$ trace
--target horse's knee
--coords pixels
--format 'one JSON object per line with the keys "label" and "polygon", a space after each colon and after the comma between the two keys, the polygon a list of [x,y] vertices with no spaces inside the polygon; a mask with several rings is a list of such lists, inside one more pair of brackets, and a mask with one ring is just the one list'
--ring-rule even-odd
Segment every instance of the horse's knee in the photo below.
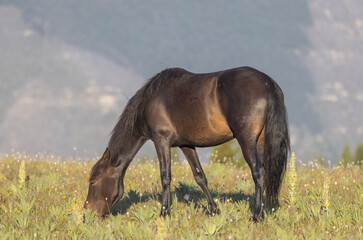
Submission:
{"label": "horse's knee", "polygon": [[207,180],[205,176],[201,174],[198,174],[194,176],[195,180],[197,183],[197,184],[201,185],[205,185],[207,184]]}

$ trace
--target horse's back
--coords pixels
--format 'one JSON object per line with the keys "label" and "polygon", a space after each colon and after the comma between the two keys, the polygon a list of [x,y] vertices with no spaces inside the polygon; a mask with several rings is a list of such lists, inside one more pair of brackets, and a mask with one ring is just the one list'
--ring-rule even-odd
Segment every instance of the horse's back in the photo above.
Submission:
{"label": "horse's back", "polygon": [[[165,83],[160,88],[150,99],[147,104],[145,116],[151,132],[162,132],[172,135],[172,141],[174,146],[179,145],[210,146],[219,144],[233,138],[233,135],[229,128],[226,120],[219,106],[218,92],[218,79],[221,72],[200,74],[195,74],[186,71],[177,78],[165,79]],[[167,71],[175,71],[180,72],[180,69],[171,69]],[[168,75],[176,75],[174,74],[168,73]]]}
{"label": "horse's back", "polygon": [[146,109],[146,118],[151,131],[158,132],[163,132],[171,135],[175,146],[180,145],[208,146],[220,144],[233,138],[233,134],[229,122],[232,120],[242,119],[243,109],[248,109],[255,99],[257,101],[267,93],[266,89],[269,84],[268,76],[252,68],[246,67],[242,67],[213,73],[197,74],[191,73],[179,68],[166,70],[160,73],[168,76],[164,83],[160,85],[160,89],[149,99]]}

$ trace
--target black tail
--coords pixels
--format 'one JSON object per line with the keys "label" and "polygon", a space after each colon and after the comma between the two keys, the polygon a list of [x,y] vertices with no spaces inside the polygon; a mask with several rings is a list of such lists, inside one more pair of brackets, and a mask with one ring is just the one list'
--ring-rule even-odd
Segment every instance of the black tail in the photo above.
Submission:
{"label": "black tail", "polygon": [[266,171],[265,182],[267,199],[270,208],[278,206],[278,198],[279,190],[286,167],[288,154],[290,150],[290,146],[288,126],[287,115],[282,92],[275,82],[268,100],[267,118],[265,127],[264,156],[264,166]]}

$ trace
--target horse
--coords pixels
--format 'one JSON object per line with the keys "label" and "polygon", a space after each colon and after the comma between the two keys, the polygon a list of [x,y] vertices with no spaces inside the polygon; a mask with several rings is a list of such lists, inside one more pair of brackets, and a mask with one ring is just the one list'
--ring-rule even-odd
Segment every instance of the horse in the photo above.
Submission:
{"label": "horse", "polygon": [[153,140],[159,161],[162,189],[162,197],[161,216],[170,215],[171,147],[179,147],[184,154],[192,170],[196,183],[200,186],[206,197],[210,213],[215,214],[220,211],[212,198],[207,186],[207,181],[196,151],[196,147],[208,147],[218,145],[236,138],[241,148],[244,157],[250,168],[252,177],[255,184],[255,200],[252,215],[254,222],[264,219],[263,206],[263,195],[265,191],[269,207],[278,206],[278,198],[279,190],[286,166],[290,146],[287,116],[283,92],[276,82],[269,76],[251,67],[240,67],[217,72],[200,74],[189,72],[181,68],[174,68],[166,69],[155,75],[144,84],[128,102],[112,132],[108,145],[103,155],[91,169],[88,194],[84,207],[96,211],[96,215],[101,218],[108,214],[111,208],[122,198],[124,191],[124,179],[125,173],[132,160],[138,151],[147,140]]}

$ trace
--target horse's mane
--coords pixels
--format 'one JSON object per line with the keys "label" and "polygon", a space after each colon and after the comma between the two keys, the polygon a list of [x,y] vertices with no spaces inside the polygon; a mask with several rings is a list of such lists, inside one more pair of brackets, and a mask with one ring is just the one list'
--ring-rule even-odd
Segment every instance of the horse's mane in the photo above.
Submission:
{"label": "horse's mane", "polygon": [[186,70],[179,68],[172,68],[170,69],[166,69],[150,78],[135,94],[128,102],[123,111],[117,123],[113,129],[111,133],[111,137],[108,146],[110,150],[111,154],[111,159],[118,155],[119,149],[124,140],[134,136],[134,134],[138,134],[142,136],[148,137],[149,133],[147,128],[143,120],[143,115],[144,109],[146,104],[150,98],[155,92],[159,90],[163,82],[169,79],[175,79],[188,72]]}

